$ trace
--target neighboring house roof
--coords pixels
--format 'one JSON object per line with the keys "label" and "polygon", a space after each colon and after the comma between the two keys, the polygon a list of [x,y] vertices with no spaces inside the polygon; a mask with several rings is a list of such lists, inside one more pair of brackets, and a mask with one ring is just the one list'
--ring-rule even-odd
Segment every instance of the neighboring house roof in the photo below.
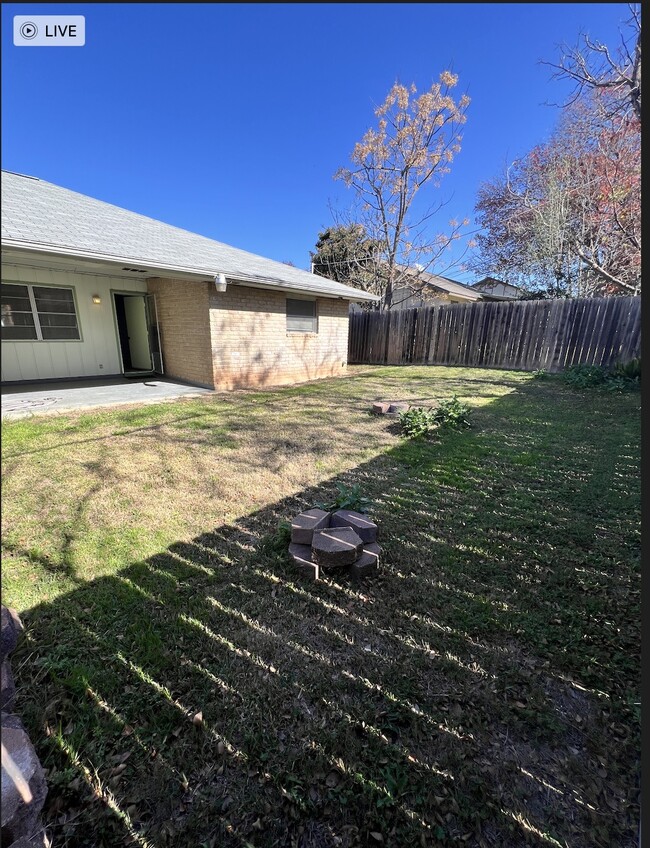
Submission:
{"label": "neighboring house roof", "polygon": [[429,284],[437,288],[450,294],[459,296],[474,301],[482,299],[479,295],[469,287],[458,282],[442,276],[433,274],[426,274],[425,277]]}
{"label": "neighboring house roof", "polygon": [[488,292],[499,286],[503,286],[507,289],[512,289],[515,295],[521,293],[523,290],[519,287],[493,277],[488,276],[473,284],[471,287],[479,291]]}
{"label": "neighboring house roof", "polygon": [[440,275],[422,271],[418,275],[415,285],[418,289],[423,282],[437,290],[459,297],[468,301],[478,301],[483,299],[480,293],[474,290],[470,287]]}
{"label": "neighboring house roof", "polygon": [[154,272],[162,269],[183,274],[214,276],[222,272],[227,278],[269,287],[309,292],[358,301],[379,299],[369,293],[161,222],[33,177],[2,171],[2,243],[9,247],[30,249],[50,253],[141,265]]}

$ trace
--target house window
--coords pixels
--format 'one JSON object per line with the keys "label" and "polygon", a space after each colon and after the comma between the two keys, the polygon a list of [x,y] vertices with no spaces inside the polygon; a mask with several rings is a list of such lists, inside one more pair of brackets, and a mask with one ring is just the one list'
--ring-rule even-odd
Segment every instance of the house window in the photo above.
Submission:
{"label": "house window", "polygon": [[286,330],[292,332],[299,332],[318,333],[318,328],[316,305],[316,300],[307,300],[286,298]]}
{"label": "house window", "polygon": [[1,340],[13,341],[18,340],[41,340],[45,341],[66,340],[79,340],[80,336],[72,289],[9,283],[1,283]]}

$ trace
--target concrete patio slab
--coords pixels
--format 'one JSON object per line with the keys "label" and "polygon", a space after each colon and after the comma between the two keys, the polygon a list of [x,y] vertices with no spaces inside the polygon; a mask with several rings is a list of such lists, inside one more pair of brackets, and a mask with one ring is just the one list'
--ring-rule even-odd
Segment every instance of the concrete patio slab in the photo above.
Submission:
{"label": "concrete patio slab", "polygon": [[89,408],[134,404],[147,404],[215,393],[211,390],[163,378],[111,378],[109,379],[58,381],[3,386],[0,394],[2,418],[13,419],[46,414],[54,414]]}

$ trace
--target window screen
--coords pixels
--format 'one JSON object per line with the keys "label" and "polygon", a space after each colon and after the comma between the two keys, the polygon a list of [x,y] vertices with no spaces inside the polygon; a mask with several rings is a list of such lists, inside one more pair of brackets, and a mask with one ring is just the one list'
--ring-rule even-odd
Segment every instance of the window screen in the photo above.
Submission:
{"label": "window screen", "polygon": [[316,308],[316,301],[311,301],[287,298],[286,303],[286,308],[287,322],[286,327],[288,331],[299,332],[308,332],[317,333],[318,331]]}
{"label": "window screen", "polygon": [[79,339],[79,335],[73,295],[72,290],[33,286],[33,292],[43,340]]}
{"label": "window screen", "polygon": [[1,292],[1,334],[3,340],[37,340],[37,335],[29,293],[28,286],[24,285],[15,285],[2,283]]}
{"label": "window screen", "polygon": [[78,340],[80,337],[72,289],[2,283],[1,292],[2,340]]}

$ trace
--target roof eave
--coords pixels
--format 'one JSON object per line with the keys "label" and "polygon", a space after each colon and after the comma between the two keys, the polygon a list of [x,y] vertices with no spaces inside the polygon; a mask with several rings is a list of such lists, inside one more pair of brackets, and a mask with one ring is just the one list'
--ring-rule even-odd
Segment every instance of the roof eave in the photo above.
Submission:
{"label": "roof eave", "polygon": [[[2,247],[57,256],[63,256],[105,263],[109,265],[129,263],[138,265],[154,272],[158,271],[176,273],[185,276],[195,277],[204,280],[222,273],[222,269],[214,270],[172,265],[168,263],[158,263],[131,256],[118,256],[77,249],[8,238],[3,238]],[[378,296],[348,287],[343,292],[332,292],[321,286],[307,286],[293,285],[289,282],[274,278],[250,277],[238,274],[234,275],[226,273],[226,277],[233,282],[241,282],[252,286],[299,293],[317,294],[324,297],[354,301],[380,301]]]}
{"label": "roof eave", "polygon": [[217,272],[211,272],[205,269],[198,269],[182,266],[175,266],[164,263],[154,263],[150,261],[145,262],[132,256],[118,256],[104,254],[47,244],[31,242],[21,240],[2,238],[2,247],[57,256],[68,257],[105,263],[109,265],[126,263],[135,264],[153,271],[169,271],[186,275],[199,276],[203,279],[210,275],[214,276]]}
{"label": "roof eave", "polygon": [[361,290],[355,290],[350,287],[346,287],[347,291],[339,292],[334,292],[319,288],[293,285],[289,285],[280,280],[275,280],[271,278],[250,278],[240,275],[232,276],[226,273],[226,278],[237,284],[254,288],[264,288],[289,293],[315,295],[332,299],[347,300],[355,302],[361,301],[375,302],[381,300],[378,296],[370,294]]}

